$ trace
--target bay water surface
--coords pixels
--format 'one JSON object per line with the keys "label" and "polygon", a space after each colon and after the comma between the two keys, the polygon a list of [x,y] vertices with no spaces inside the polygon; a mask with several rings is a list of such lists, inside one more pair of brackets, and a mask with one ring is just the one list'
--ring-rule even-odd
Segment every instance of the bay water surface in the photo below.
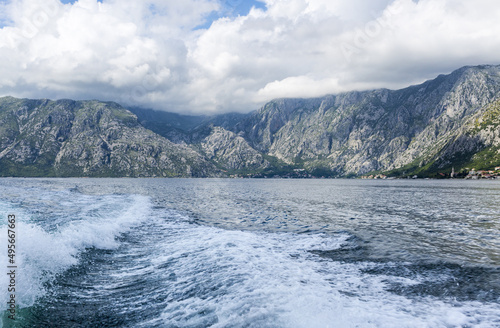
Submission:
{"label": "bay water surface", "polygon": [[[373,180],[209,179],[25,179],[3,178],[0,182],[0,269],[0,297],[3,327],[351,327],[500,327],[500,181]],[[16,298],[18,307],[15,321],[8,319],[7,214],[16,214]]]}

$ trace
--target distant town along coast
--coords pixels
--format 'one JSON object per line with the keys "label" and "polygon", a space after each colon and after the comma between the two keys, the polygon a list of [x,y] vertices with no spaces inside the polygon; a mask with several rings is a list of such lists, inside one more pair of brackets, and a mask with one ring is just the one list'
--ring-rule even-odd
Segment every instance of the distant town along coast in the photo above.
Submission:
{"label": "distant town along coast", "polygon": [[[480,170],[465,168],[456,173],[453,167],[451,173],[446,173],[438,172],[434,178],[441,179],[468,179],[472,180],[489,179],[500,179],[500,166],[493,169],[484,170]],[[391,177],[384,174],[372,174],[368,175],[364,175],[359,178],[364,179],[385,179],[410,178],[414,179],[421,178],[431,178],[429,177],[420,177],[417,175],[403,175],[399,177]]]}

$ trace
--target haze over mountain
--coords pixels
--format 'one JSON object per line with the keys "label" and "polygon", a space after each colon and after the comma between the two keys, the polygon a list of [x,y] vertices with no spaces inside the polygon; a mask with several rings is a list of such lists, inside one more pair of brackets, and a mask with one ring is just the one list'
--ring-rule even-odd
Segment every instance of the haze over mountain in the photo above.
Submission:
{"label": "haze over mountain", "polygon": [[359,175],[374,171],[391,171],[395,174],[417,174],[424,176],[471,167],[479,169],[500,166],[500,66],[462,67],[448,75],[442,75],[425,83],[398,90],[381,89],[370,91],[341,93],[318,98],[284,98],[271,101],[257,111],[247,114],[230,114],[196,117],[132,108],[135,114],[115,103],[63,100],[56,101],[19,99],[8,97],[0,98],[0,175],[7,176],[224,176],[233,174],[259,176],[312,174],[318,176],[342,176]]}

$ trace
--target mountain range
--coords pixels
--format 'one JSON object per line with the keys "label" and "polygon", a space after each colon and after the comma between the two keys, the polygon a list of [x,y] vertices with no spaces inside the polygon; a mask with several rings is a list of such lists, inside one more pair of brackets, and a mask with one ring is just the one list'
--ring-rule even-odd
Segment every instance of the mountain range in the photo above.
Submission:
{"label": "mountain range", "polygon": [[0,176],[78,176],[101,177],[213,177],[236,176],[267,177],[277,176],[300,177],[349,177],[378,172],[393,176],[408,176],[437,177],[453,170],[488,169],[500,166],[500,66],[485,65],[464,67],[421,84],[398,90],[381,89],[366,91],[356,91],[307,99],[277,99],[248,114],[224,114],[213,116],[189,116],[138,108],[125,108],[113,102],[63,100],[0,98]]}

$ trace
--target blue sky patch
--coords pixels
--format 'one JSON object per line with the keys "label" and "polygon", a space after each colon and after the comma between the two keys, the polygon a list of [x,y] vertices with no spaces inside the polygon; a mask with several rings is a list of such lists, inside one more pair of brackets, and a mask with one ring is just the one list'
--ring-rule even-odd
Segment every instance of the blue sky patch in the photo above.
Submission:
{"label": "blue sky patch", "polygon": [[205,22],[197,27],[196,29],[205,29],[209,28],[213,21],[223,17],[232,17],[243,16],[247,15],[252,7],[263,9],[267,8],[264,3],[260,1],[252,0],[221,0],[222,6],[221,10],[217,12],[213,12],[207,17]]}

